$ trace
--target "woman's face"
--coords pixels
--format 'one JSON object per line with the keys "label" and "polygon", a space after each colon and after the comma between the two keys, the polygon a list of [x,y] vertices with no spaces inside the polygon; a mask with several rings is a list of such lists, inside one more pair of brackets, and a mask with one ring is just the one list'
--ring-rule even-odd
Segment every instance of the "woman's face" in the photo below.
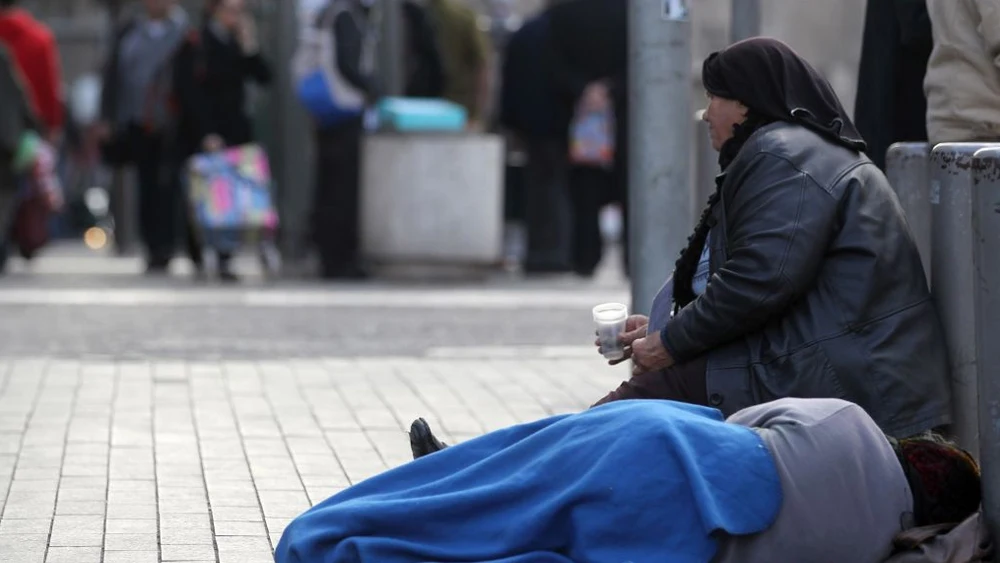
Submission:
{"label": "woman's face", "polygon": [[239,26],[244,8],[244,0],[221,0],[218,5],[214,14],[217,21],[225,28],[229,30],[234,30]]}
{"label": "woman's face", "polygon": [[709,102],[702,118],[709,124],[709,129],[712,145],[715,150],[720,150],[724,143],[732,138],[734,126],[743,122],[746,118],[747,108],[740,102],[708,94]]}

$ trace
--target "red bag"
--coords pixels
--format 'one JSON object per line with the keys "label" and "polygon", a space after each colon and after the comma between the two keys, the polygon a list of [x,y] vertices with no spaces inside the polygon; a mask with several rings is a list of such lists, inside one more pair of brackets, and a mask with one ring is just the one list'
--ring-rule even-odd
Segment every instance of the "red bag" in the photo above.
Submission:
{"label": "red bag", "polygon": [[62,189],[55,171],[56,156],[53,147],[41,141],[35,146],[28,169],[21,174],[22,187],[17,198],[15,214],[10,229],[10,239],[18,245],[20,253],[24,258],[30,258],[50,241],[49,224],[50,215],[61,205]]}
{"label": "red bag", "polygon": [[50,237],[48,221],[52,211],[48,198],[38,190],[29,188],[29,193],[19,202],[11,228],[10,239],[18,246],[21,256],[27,259],[33,257],[35,253],[49,242]]}

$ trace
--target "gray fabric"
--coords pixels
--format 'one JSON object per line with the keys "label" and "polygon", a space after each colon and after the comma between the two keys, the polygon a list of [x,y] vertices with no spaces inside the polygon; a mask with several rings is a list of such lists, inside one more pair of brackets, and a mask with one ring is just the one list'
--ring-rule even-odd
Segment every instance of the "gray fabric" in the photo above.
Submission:
{"label": "gray fabric", "polygon": [[834,399],[785,399],[743,410],[730,417],[729,422],[757,429],[772,456],[779,474],[783,495],[782,506],[776,521],[764,532],[748,536],[721,536],[715,563],[771,563],[776,561],[822,563],[879,563],[891,553],[893,537],[900,532],[912,513],[912,494],[904,474],[888,441],[870,417],[857,405]]}
{"label": "gray fabric", "polygon": [[887,433],[903,438],[951,422],[946,349],[940,320],[932,302],[919,255],[897,199],[883,173],[865,156],[829,143],[804,127],[780,122],[761,128],[747,141],[722,178],[720,205],[716,205],[711,252],[712,279],[705,293],[667,322],[665,339],[676,361],[685,362],[708,352],[707,389],[710,403],[729,415],[745,407],[784,397],[842,398],[862,406]]}
{"label": "gray fabric", "polygon": [[[114,117],[116,125],[123,125],[132,122],[143,123],[146,117],[152,117],[152,125],[159,126],[164,124],[167,114],[167,103],[170,92],[171,78],[168,71],[173,56],[184,38],[188,28],[187,17],[178,7],[167,20],[153,22],[143,16],[138,17],[135,25],[125,34],[121,42],[117,73],[118,102]],[[147,99],[154,87],[159,95],[151,100]],[[145,115],[146,104],[150,103],[152,115]]]}

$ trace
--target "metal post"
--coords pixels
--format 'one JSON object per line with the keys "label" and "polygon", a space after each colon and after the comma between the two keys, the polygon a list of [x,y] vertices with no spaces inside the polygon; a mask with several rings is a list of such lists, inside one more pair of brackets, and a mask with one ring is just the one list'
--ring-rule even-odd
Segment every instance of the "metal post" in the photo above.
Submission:
{"label": "metal post", "polygon": [[924,141],[892,144],[886,154],[886,174],[890,183],[898,197],[921,257],[928,283],[931,279],[932,206],[929,195],[928,164],[930,145]]}
{"label": "metal post", "polygon": [[972,205],[972,220],[974,236],[975,303],[977,342],[977,368],[980,447],[984,514],[992,536],[1000,539],[1000,378],[997,373],[1000,368],[1000,297],[1000,256],[997,252],[997,243],[1000,239],[1000,147],[980,150],[975,154]]}
{"label": "metal post", "polygon": [[629,2],[629,114],[630,135],[629,173],[630,261],[632,273],[632,308],[638,312],[648,312],[653,298],[670,273],[673,261],[692,230],[690,181],[691,135],[691,28],[686,0],[664,0],[660,2],[642,0]]}
{"label": "metal post", "polygon": [[761,12],[759,0],[731,0],[731,9],[730,42],[733,43],[746,39],[760,35],[761,23]]}
{"label": "metal post", "polygon": [[[313,142],[310,136],[312,126],[307,115],[296,99],[290,64],[275,64],[278,74],[271,94],[273,143],[271,155],[275,170],[276,190],[282,224],[282,249],[292,263],[304,256],[307,224],[305,220],[313,188],[312,183]],[[297,44],[300,25],[299,2],[281,0],[274,2],[278,20],[272,36],[276,61],[291,61]]]}
{"label": "metal post", "polygon": [[381,18],[379,49],[379,67],[385,94],[392,96],[401,96],[404,92],[404,32],[402,6],[401,0],[381,0],[379,17]]}
{"label": "metal post", "polygon": [[138,224],[136,194],[138,186],[134,166],[122,166],[114,169],[110,175],[111,185],[109,190],[110,212],[114,222],[113,227],[114,250],[120,257],[132,254],[138,248]]}
{"label": "metal post", "polygon": [[931,153],[930,196],[933,223],[932,236],[932,292],[943,326],[948,350],[954,418],[953,432],[961,445],[975,455],[978,451],[978,433],[976,371],[976,341],[975,328],[971,320],[975,318],[974,287],[972,213],[972,162],[975,152],[987,146],[981,143],[945,143],[935,146]]}

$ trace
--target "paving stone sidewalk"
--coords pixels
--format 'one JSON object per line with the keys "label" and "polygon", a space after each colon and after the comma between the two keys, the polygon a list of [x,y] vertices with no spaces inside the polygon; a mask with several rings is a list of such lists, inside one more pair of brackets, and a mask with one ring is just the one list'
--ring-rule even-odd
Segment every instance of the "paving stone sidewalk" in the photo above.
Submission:
{"label": "paving stone sidewalk", "polygon": [[609,368],[597,358],[540,358],[523,359],[469,358],[340,358],[262,362],[128,362],[105,360],[0,359],[0,562],[39,563],[268,562],[285,526],[297,514],[343,488],[411,459],[405,431],[413,417],[424,416],[447,441],[459,441],[500,427],[585,408],[627,376],[626,367]]}

